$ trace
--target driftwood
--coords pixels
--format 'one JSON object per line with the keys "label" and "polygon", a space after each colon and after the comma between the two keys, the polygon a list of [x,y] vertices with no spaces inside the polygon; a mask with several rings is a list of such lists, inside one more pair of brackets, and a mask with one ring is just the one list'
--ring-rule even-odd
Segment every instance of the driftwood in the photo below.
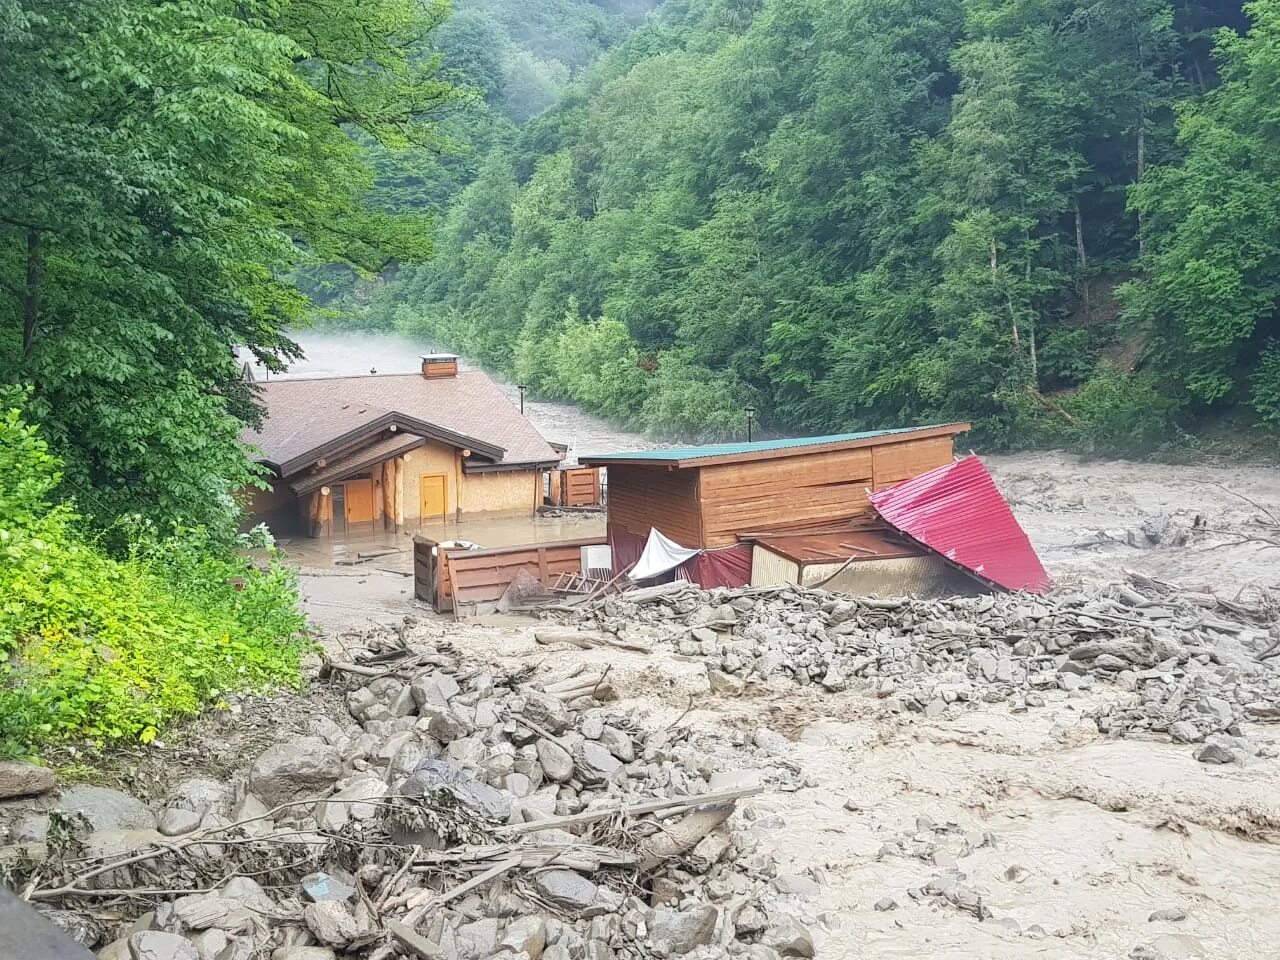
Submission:
{"label": "driftwood", "polygon": [[630,805],[613,805],[566,816],[552,817],[542,820],[498,828],[497,833],[515,836],[555,829],[561,829],[591,823],[621,815],[633,817],[649,814],[659,814],[672,815],[693,810],[709,804],[717,804],[757,795],[763,792],[763,787],[754,786],[710,792],[694,796],[659,799]]}
{"label": "driftwood", "polygon": [[443,851],[432,851],[420,855],[413,867],[416,873],[438,870],[441,866],[453,866],[468,869],[490,868],[496,863],[517,857],[520,869],[534,869],[552,864],[563,866],[583,872],[593,872],[604,867],[634,867],[639,861],[639,855],[610,847],[584,844],[541,844],[525,845],[509,844],[466,846]]}
{"label": "driftwood", "polygon": [[677,822],[666,827],[661,831],[645,839],[640,848],[640,870],[648,873],[666,861],[680,856],[693,848],[701,840],[730,817],[735,807],[734,802],[730,801],[701,806]]}
{"label": "driftwood", "polygon": [[569,630],[539,630],[534,632],[534,638],[539,644],[548,645],[563,643],[584,649],[604,647],[638,652],[649,655],[653,650],[646,645],[598,633],[591,633]]}

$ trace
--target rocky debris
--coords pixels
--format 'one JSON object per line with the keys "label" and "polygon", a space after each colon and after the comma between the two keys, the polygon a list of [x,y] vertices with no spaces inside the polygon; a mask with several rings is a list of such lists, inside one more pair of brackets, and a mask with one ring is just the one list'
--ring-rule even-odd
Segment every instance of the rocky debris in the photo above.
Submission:
{"label": "rocky debris", "polygon": [[128,939],[128,944],[131,960],[201,960],[194,945],[185,938],[174,934],[156,931],[136,933]]}
{"label": "rocky debris", "polygon": [[942,720],[983,703],[1008,702],[1015,711],[1043,707],[1049,694],[1084,697],[1106,688],[1108,695],[1087,711],[1101,733],[1114,736],[1138,733],[1166,734],[1179,743],[1200,743],[1215,733],[1239,737],[1241,722],[1280,722],[1280,676],[1269,661],[1258,659],[1271,642],[1272,618],[1267,605],[1221,600],[1213,595],[1180,592],[1160,582],[1134,577],[1132,583],[1044,597],[1013,594],[935,599],[845,597],[823,591],[788,587],[703,591],[686,584],[606,595],[561,615],[598,634],[618,634],[642,627],[648,635],[668,640],[682,655],[705,659],[710,689],[722,695],[740,695],[748,685],[787,681],[836,693],[850,691],[880,699],[884,710]]}
{"label": "rocky debris", "polygon": [[140,800],[118,790],[95,786],[76,786],[62,792],[55,809],[57,813],[68,815],[78,815],[95,831],[152,830],[158,825],[156,815]]}
{"label": "rocky debris", "polygon": [[1163,908],[1153,911],[1148,918],[1148,922],[1179,922],[1186,919],[1187,915],[1185,911],[1180,908],[1175,907],[1171,908]]}
{"label": "rocky debris", "polygon": [[52,771],[46,768],[32,764],[6,761],[0,761],[0,800],[38,795],[52,790],[56,784],[56,779]]}
{"label": "rocky debris", "polygon": [[[68,794],[98,829],[78,835],[79,849],[64,862],[51,858],[67,841],[57,838],[39,874],[15,872],[15,882],[37,881],[33,896],[80,918],[96,901],[47,895],[60,884],[88,889],[174,889],[172,897],[148,893],[154,912],[138,917],[117,909],[107,923],[86,929],[107,960],[133,960],[131,939],[147,933],[146,950],[188,960],[333,960],[336,956],[535,960],[774,959],[813,956],[813,936],[779,901],[777,888],[798,905],[817,888],[809,877],[778,874],[772,857],[759,851],[762,819],[737,822],[738,801],[776,784],[793,790],[801,785],[785,738],[762,727],[696,735],[685,727],[644,729],[633,712],[614,706],[603,674],[581,670],[544,682],[443,656],[435,648],[407,647],[404,631],[379,630],[347,645],[355,671],[331,668],[330,679],[344,683],[350,718],[314,718],[306,736],[284,736],[229,781],[184,780],[153,810],[115,791]],[[703,629],[713,633],[739,614],[734,608],[714,609]]]}
{"label": "rocky debris", "polygon": [[327,791],[342,775],[342,757],[336,748],[317,737],[302,737],[273,744],[254,761],[249,773],[248,788],[267,805],[274,806],[311,796]]}

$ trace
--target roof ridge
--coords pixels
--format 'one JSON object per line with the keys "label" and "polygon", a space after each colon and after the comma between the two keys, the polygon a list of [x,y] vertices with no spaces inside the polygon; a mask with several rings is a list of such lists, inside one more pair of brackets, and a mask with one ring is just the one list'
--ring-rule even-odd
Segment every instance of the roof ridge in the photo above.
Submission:
{"label": "roof ridge", "polygon": [[[367,374],[352,374],[328,376],[287,376],[257,381],[258,385],[267,386],[284,383],[313,382],[330,382],[338,380],[362,380],[381,379],[399,377],[413,377],[422,379],[426,382],[439,382],[453,378],[438,378],[432,379],[424,378],[420,372],[414,371],[407,372]],[[483,370],[459,370],[454,378],[459,378],[465,375],[481,375],[496,385],[496,381]]]}

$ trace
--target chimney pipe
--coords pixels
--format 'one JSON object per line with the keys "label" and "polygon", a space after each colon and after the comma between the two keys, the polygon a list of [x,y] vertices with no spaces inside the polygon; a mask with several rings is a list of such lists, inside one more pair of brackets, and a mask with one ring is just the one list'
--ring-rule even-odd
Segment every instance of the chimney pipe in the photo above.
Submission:
{"label": "chimney pipe", "polygon": [[445,353],[434,353],[421,356],[421,372],[424,379],[433,379],[456,378],[458,371],[458,359],[457,355]]}

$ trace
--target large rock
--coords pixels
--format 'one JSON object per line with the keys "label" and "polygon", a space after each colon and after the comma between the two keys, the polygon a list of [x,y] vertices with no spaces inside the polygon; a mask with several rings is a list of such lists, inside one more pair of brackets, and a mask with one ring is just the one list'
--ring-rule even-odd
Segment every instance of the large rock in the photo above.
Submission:
{"label": "large rock", "polygon": [[443,711],[448,709],[449,701],[460,692],[458,684],[452,676],[435,670],[432,674],[415,679],[410,686],[412,696],[421,711]]}
{"label": "large rock", "polygon": [[771,926],[765,932],[762,943],[775,949],[782,957],[814,958],[815,949],[811,934],[804,926],[792,919],[785,919]]}
{"label": "large rock", "polygon": [[504,932],[499,949],[517,954],[523,953],[532,960],[540,960],[545,949],[547,937],[547,923],[545,918],[540,916],[525,916],[511,921]]}
{"label": "large rock", "polygon": [[249,789],[270,807],[311,796],[326,790],[342,775],[342,759],[336,748],[317,737],[301,737],[273,744],[255,760],[250,770]]}
{"label": "large rock", "polygon": [[540,896],[560,908],[588,918],[615,913],[621,908],[623,896],[608,888],[600,887],[590,880],[571,870],[563,869],[554,869],[541,872],[534,877],[534,888]]}
{"label": "large rock", "polygon": [[83,815],[93,831],[128,830],[148,830],[157,827],[157,817],[148,807],[135,797],[114,789],[94,786],[76,786],[63,792],[55,809],[62,813]]}
{"label": "large rock", "polygon": [[132,960],[199,960],[199,956],[194,945],[187,939],[175,934],[156,931],[136,933],[127,940]]}
{"label": "large rock", "polygon": [[718,916],[718,909],[710,905],[701,905],[683,912],[660,908],[649,910],[646,922],[649,938],[659,956],[683,956],[697,947],[711,943]]}
{"label": "large rock", "polygon": [[536,744],[537,753],[539,762],[547,779],[560,783],[568,781],[573,776],[574,762],[570,754],[557,744],[544,738],[540,738]]}
{"label": "large rock", "polygon": [[558,734],[567,730],[572,722],[568,711],[563,702],[557,698],[543,692],[530,690],[522,693],[525,703],[523,715],[536,724],[553,734]]}
{"label": "large rock", "polygon": [[401,795],[407,797],[423,797],[439,791],[447,791],[463,806],[488,819],[505,822],[511,817],[512,801],[508,795],[473,778],[454,765],[442,760],[426,760],[400,786]]}
{"label": "large rock", "polygon": [[160,815],[158,828],[160,832],[166,836],[173,837],[184,835],[194,831],[201,825],[202,815],[194,811],[175,807],[167,809]]}
{"label": "large rock", "polygon": [[359,936],[359,928],[355,918],[345,903],[330,900],[311,904],[304,909],[303,918],[308,929],[321,943],[336,948],[345,947]]}
{"label": "large rock", "polygon": [[315,814],[318,825],[323,829],[332,830],[339,829],[352,819],[363,821],[375,817],[379,809],[378,802],[389,795],[389,787],[381,780],[370,776],[353,782],[317,805]]}
{"label": "large rock", "polygon": [[165,804],[166,808],[186,810],[194,812],[201,817],[211,813],[223,816],[229,814],[234,800],[234,791],[230,785],[210,778],[193,778],[183,781],[172,791]]}
{"label": "large rock", "polygon": [[49,769],[31,764],[14,762],[0,762],[0,799],[38,795],[53,789],[57,779]]}
{"label": "large rock", "polygon": [[600,742],[588,741],[584,740],[574,746],[573,755],[576,774],[584,784],[594,784],[608,782],[622,767],[622,763]]}

